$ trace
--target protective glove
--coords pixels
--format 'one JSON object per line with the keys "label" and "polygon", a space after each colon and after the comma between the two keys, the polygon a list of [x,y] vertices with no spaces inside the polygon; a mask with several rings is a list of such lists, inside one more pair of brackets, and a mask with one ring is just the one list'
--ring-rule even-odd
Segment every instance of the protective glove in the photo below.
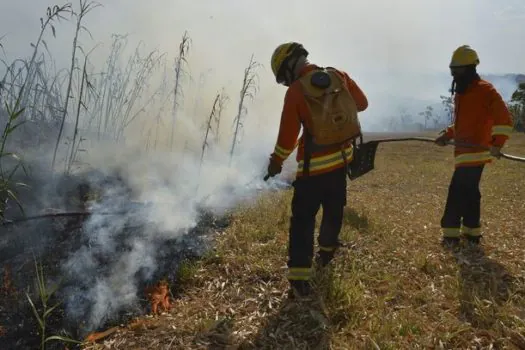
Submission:
{"label": "protective glove", "polygon": [[434,142],[438,145],[441,146],[446,146],[448,141],[450,140],[444,133],[436,138]]}
{"label": "protective glove", "polygon": [[502,155],[501,154],[501,147],[495,146],[491,146],[490,149],[490,154],[494,157],[499,159]]}
{"label": "protective glove", "polygon": [[270,158],[270,160],[267,171],[267,176],[272,177],[282,172],[282,164],[276,161],[272,158]]}

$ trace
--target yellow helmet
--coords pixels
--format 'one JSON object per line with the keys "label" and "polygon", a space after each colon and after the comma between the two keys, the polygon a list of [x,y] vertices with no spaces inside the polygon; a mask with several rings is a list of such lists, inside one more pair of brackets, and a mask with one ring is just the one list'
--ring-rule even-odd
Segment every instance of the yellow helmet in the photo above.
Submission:
{"label": "yellow helmet", "polygon": [[468,45],[462,45],[456,49],[453,53],[449,67],[458,67],[472,65],[478,65],[480,62],[477,52]]}
{"label": "yellow helmet", "polygon": [[275,49],[272,55],[271,60],[271,65],[272,71],[278,83],[282,82],[283,78],[282,76],[284,72],[283,67],[287,66],[284,63],[290,58],[300,54],[308,55],[308,53],[300,43],[294,42],[288,42],[280,45]]}

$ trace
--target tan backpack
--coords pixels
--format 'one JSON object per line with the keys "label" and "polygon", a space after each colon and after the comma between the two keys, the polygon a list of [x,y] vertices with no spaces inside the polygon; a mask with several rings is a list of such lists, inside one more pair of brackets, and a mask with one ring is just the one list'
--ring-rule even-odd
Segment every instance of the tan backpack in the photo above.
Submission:
{"label": "tan backpack", "polygon": [[321,146],[340,145],[361,136],[361,129],[357,113],[357,107],[355,101],[341,76],[334,68],[329,67],[318,70],[311,71],[299,79],[310,114],[307,125],[309,125],[308,132],[311,134],[313,143],[317,146]]}

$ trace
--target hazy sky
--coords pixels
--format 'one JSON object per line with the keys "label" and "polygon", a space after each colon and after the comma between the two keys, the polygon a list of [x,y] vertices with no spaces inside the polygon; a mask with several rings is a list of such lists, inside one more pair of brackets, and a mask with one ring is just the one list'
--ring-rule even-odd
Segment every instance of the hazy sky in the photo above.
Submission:
{"label": "hazy sky", "polygon": [[[324,62],[344,65],[349,71],[385,67],[399,69],[419,69],[440,70],[445,67],[452,49],[463,43],[471,44],[480,52],[484,70],[495,72],[525,70],[525,46],[521,45],[524,36],[525,2],[518,0],[411,0],[325,1],[323,8],[318,1],[298,0],[279,1],[231,0],[218,1],[204,0],[179,1],[175,0],[101,0],[102,8],[98,8],[86,17],[86,25],[92,32],[96,41],[104,41],[111,32],[124,33],[128,32],[147,41],[152,46],[158,46],[167,51],[174,49],[183,31],[187,29],[194,38],[196,46],[228,64],[227,57],[239,55],[244,58],[253,51],[265,64],[275,45],[284,40],[297,40],[302,42],[312,51],[312,57]],[[5,44],[10,53],[28,47],[26,43],[37,36],[40,16],[44,15],[47,6],[62,3],[46,0],[3,1],[0,13],[0,36],[6,34]]]}
{"label": "hazy sky", "polygon": [[[148,49],[158,48],[174,57],[183,32],[187,30],[193,41],[190,57],[190,68],[197,74],[212,67],[215,81],[238,83],[252,52],[266,68],[260,72],[261,82],[260,98],[273,99],[274,112],[280,108],[284,88],[274,85],[269,60],[275,46],[284,41],[294,40],[302,42],[311,53],[310,60],[323,65],[333,65],[344,69],[359,82],[372,100],[371,108],[379,108],[379,94],[417,95],[427,99],[447,90],[449,82],[425,76],[424,73],[446,72],[451,53],[459,45],[470,44],[478,51],[481,59],[480,72],[485,73],[525,72],[525,25],[525,1],[521,0],[340,0],[326,0],[321,7],[321,2],[306,0],[266,1],[244,0],[148,0],[102,0],[103,7],[97,8],[86,17],[85,24],[92,32],[94,41],[84,34],[81,42],[89,49],[98,42],[109,43],[111,33],[130,33],[133,39],[144,41]],[[30,54],[29,42],[36,40],[39,28],[39,17],[45,14],[46,7],[56,3],[48,0],[3,1],[0,12],[0,36],[6,35],[2,41],[9,58]],[[67,63],[71,49],[71,25],[61,24],[57,26],[58,38],[54,40],[49,34],[47,40],[58,62]],[[107,45],[96,50],[103,53]],[[105,55],[96,56],[103,60]],[[76,0],[73,5],[78,8]]]}

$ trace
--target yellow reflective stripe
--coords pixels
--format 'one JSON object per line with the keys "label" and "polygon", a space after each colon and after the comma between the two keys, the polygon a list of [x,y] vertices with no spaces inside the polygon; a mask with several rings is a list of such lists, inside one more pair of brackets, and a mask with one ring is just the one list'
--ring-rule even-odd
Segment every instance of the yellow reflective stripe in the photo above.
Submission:
{"label": "yellow reflective stripe", "polygon": [[293,151],[293,148],[292,150],[288,150],[283,148],[278,145],[276,145],[274,149],[275,154],[282,158],[286,159]]}
{"label": "yellow reflective stripe", "polygon": [[504,125],[496,125],[492,127],[492,136],[499,135],[509,136],[511,135],[513,131],[513,127],[512,126]]}
{"label": "yellow reflective stripe", "polygon": [[288,275],[288,280],[301,280],[306,281],[310,279],[310,276],[300,276]]}
{"label": "yellow reflective stripe", "polygon": [[481,228],[471,228],[464,226],[463,228],[463,232],[465,235],[474,236],[480,236],[481,234]]}
{"label": "yellow reflective stripe", "polygon": [[288,277],[289,280],[307,280],[311,277],[312,270],[311,268],[289,268]]}
{"label": "yellow reflective stripe", "polygon": [[460,237],[460,228],[442,228],[442,233],[444,237]]}
{"label": "yellow reflective stripe", "polygon": [[458,164],[464,163],[479,162],[486,161],[491,159],[490,152],[486,151],[482,151],[484,152],[469,153],[461,154],[455,157],[455,163]]}
{"label": "yellow reflective stripe", "polygon": [[[340,164],[345,162],[342,156],[341,151],[337,151],[324,156],[312,158],[310,162],[310,166],[309,170],[314,171],[332,167]],[[349,146],[351,147],[346,148],[344,152],[346,156],[348,162],[352,162],[353,152],[353,146]],[[298,164],[298,171],[303,171],[304,166],[304,162],[302,159]]]}
{"label": "yellow reflective stripe", "polygon": [[291,267],[290,269],[289,267],[289,271],[294,273],[301,274],[308,274],[310,273],[312,269],[308,267],[306,268]]}
{"label": "yellow reflective stripe", "polygon": [[335,247],[329,247],[319,246],[319,248],[321,251],[330,252],[334,251],[337,248]]}

